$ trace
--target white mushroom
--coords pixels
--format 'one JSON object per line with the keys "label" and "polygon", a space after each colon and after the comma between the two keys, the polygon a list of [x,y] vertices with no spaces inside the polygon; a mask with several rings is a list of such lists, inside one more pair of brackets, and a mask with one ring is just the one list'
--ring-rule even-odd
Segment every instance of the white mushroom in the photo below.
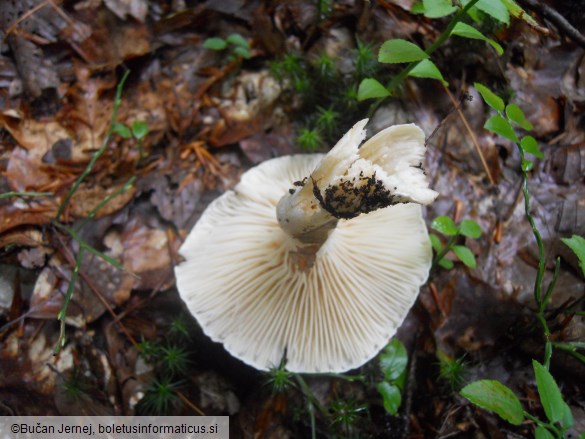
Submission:
{"label": "white mushroom", "polygon": [[299,372],[341,372],[360,366],[378,353],[395,333],[415,300],[420,287],[426,280],[431,263],[432,254],[420,205],[432,202],[438,194],[427,188],[422,162],[425,149],[423,132],[414,124],[389,127],[358,147],[365,136],[364,120],[355,125],[328,154],[287,156],[267,161],[245,173],[237,186],[211,203],[187,238],[180,251],[185,259],[176,269],[177,285],[182,298],[207,335],[215,341],[222,342],[229,352],[246,363],[263,370],[278,366],[286,351],[288,370]]}

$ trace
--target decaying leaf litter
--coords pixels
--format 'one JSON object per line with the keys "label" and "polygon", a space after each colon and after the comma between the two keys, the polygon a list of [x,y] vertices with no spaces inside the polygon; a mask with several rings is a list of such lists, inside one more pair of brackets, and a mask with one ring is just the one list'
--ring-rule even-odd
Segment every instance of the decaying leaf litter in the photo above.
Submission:
{"label": "decaying leaf litter", "polygon": [[[1,284],[0,301],[0,406],[4,414],[135,414],[163,408],[173,414],[230,414],[233,437],[311,437],[306,395],[294,386],[275,394],[267,376],[240,363],[206,338],[184,308],[175,289],[173,268],[179,261],[178,248],[209,202],[233,186],[248,167],[277,156],[307,151],[298,134],[311,125],[316,106],[338,112],[337,125],[316,148],[325,153],[342,132],[368,113],[369,103],[338,97],[364,76],[388,77],[399,70],[360,58],[364,45],[371,44],[375,54],[383,41],[396,37],[428,46],[442,31],[446,22],[412,14],[410,1],[360,2],[295,2],[225,1],[208,3],[127,1],[66,3],[33,1],[7,2],[0,12],[3,42],[1,58],[1,189],[7,196],[0,199]],[[584,340],[583,317],[562,311],[584,297],[584,285],[576,257],[558,238],[585,234],[585,156],[583,126],[584,49],[555,19],[548,19],[536,10],[537,27],[512,19],[509,28],[488,20],[482,29],[506,48],[501,57],[485,42],[450,38],[432,57],[449,83],[450,97],[438,81],[410,78],[374,112],[368,128],[373,134],[392,124],[417,122],[429,136],[425,170],[440,198],[426,209],[427,223],[439,215],[475,220],[485,231],[480,238],[463,241],[477,257],[477,268],[435,269],[398,334],[409,352],[408,376],[398,417],[387,415],[375,387],[376,360],[354,373],[366,381],[317,376],[304,378],[315,400],[317,433],[323,437],[380,437],[489,435],[495,437],[529,436],[531,424],[514,427],[467,403],[440,378],[439,355],[464,361],[466,380],[497,379],[525,397],[523,404],[532,412],[540,410],[529,359],[543,357],[542,333],[535,320],[532,291],[539,255],[523,208],[519,155],[514,144],[483,129],[489,110],[472,84],[484,83],[524,109],[545,156],[536,162],[528,183],[535,220],[543,236],[547,257],[546,282],[552,277],[555,256],[562,256],[561,270],[549,309],[552,336],[558,341]],[[585,430],[584,388],[585,366],[570,356],[555,350],[551,367],[574,414],[576,432]],[[203,48],[205,39],[239,34],[250,44],[249,58]],[[59,315],[81,251],[83,255],[67,314],[64,346],[53,356],[60,335]],[[585,18],[567,2],[551,5],[577,29],[584,27]],[[102,145],[104,151],[63,209],[67,194]],[[115,121],[126,128],[111,131],[117,85],[128,70]],[[153,383],[173,394],[164,407],[153,395]],[[324,52],[334,64],[321,78],[317,66]],[[136,123],[145,123],[149,131],[141,139],[131,133]],[[178,367],[172,376],[161,376],[162,364]],[[302,67],[288,75],[285,62]],[[473,132],[485,163],[471,140]]]}

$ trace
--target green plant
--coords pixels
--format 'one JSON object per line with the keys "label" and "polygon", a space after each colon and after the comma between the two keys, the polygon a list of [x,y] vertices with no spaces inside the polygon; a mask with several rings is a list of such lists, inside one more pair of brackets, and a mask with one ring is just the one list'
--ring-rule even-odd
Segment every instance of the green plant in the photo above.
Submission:
{"label": "green plant", "polygon": [[160,355],[160,346],[157,342],[147,339],[143,339],[137,346],[139,355],[147,361],[152,362]]}
{"label": "green plant", "polygon": [[450,389],[454,391],[459,389],[464,382],[467,371],[467,365],[463,357],[459,358],[452,358],[441,351],[437,351],[437,357],[439,361],[439,378],[447,383]]}
{"label": "green plant", "polygon": [[354,51],[354,76],[358,81],[367,76],[373,75],[378,71],[378,66],[372,44],[364,43],[358,37],[356,40],[356,48]]}
{"label": "green plant", "polygon": [[285,54],[281,60],[271,62],[270,66],[270,70],[273,76],[282,81],[287,78],[292,80],[307,76],[307,71],[300,55],[296,53],[290,52]]}
{"label": "green plant", "polygon": [[189,332],[186,319],[182,316],[178,316],[180,317],[173,318],[169,327],[168,331],[169,337],[176,337],[180,339],[189,339]]}
{"label": "green plant", "polygon": [[293,374],[285,369],[286,361],[284,357],[278,367],[270,369],[268,373],[269,375],[267,382],[270,386],[274,395],[283,393],[287,390],[292,387],[293,383]]}
{"label": "green plant", "polygon": [[301,147],[303,149],[310,152],[316,151],[322,144],[322,139],[321,135],[317,129],[302,128],[297,138],[297,142]]}
{"label": "green plant", "polygon": [[468,16],[473,19],[477,19],[479,10],[502,23],[508,25],[510,14],[533,24],[535,22],[512,0],[494,0],[490,1],[468,0],[462,1],[460,5],[450,0],[425,0],[413,7],[413,13],[421,13],[430,18],[439,18],[455,14],[446,28],[430,47],[424,50],[417,45],[408,41],[400,39],[387,40],[382,44],[378,56],[378,62],[386,64],[408,64],[385,85],[374,78],[370,77],[363,79],[358,90],[358,100],[378,99],[370,108],[370,116],[384,99],[392,95],[397,87],[409,76],[413,77],[440,80],[444,85],[448,85],[440,71],[430,58],[433,53],[446,42],[449,37],[453,35],[468,39],[483,40],[489,44],[501,55],[504,51],[499,44],[463,21]]}
{"label": "green plant", "polygon": [[180,383],[171,381],[167,378],[163,378],[162,380],[153,380],[147,388],[143,397],[137,405],[136,412],[141,415],[167,415],[173,412],[179,405],[181,401],[177,391],[180,389]]}
{"label": "green plant", "polygon": [[325,133],[329,137],[333,136],[337,129],[339,122],[340,116],[339,114],[332,105],[328,108],[318,107],[316,122],[315,122],[317,129]]}
{"label": "green plant", "polygon": [[[585,357],[576,351],[580,348],[585,348],[585,343],[575,342],[564,343],[552,342],[546,314],[546,309],[558,277],[560,265],[560,258],[556,259],[553,277],[543,294],[543,280],[546,261],[542,239],[531,212],[530,194],[528,190],[528,173],[534,168],[534,162],[527,155],[537,158],[544,158],[537,141],[530,134],[519,138],[512,125],[515,125],[525,130],[531,130],[532,126],[518,106],[513,104],[506,105],[503,99],[482,84],[476,83],[475,87],[487,105],[497,112],[485,122],[484,128],[515,143],[519,151],[521,159],[522,190],[524,198],[525,215],[531,227],[538,249],[539,260],[534,285],[534,299],[537,305],[536,316],[542,328],[545,341],[544,364],[532,360],[539,396],[548,421],[543,421],[524,411],[518,399],[512,391],[498,381],[484,380],[471,383],[461,391],[462,395],[480,407],[493,411],[512,424],[519,425],[526,417],[537,424],[535,432],[536,438],[561,438],[566,430],[571,427],[573,421],[571,412],[564,400],[556,382],[548,370],[550,365],[553,347],[567,351],[585,364]],[[585,239],[576,236],[562,241],[577,254],[582,270],[585,265]]]}
{"label": "green plant", "polygon": [[329,406],[329,412],[332,425],[337,428],[339,434],[346,438],[354,437],[358,437],[357,423],[367,410],[367,405],[363,404],[359,404],[353,399],[336,398]]}
{"label": "green plant", "polygon": [[402,402],[401,392],[403,391],[406,379],[406,368],[408,360],[406,349],[399,339],[393,339],[379,355],[378,360],[378,364],[383,375],[383,380],[376,384],[376,388],[383,399],[383,404],[385,411],[392,415],[396,415]]}
{"label": "green plant", "polygon": [[533,359],[532,363],[540,401],[547,419],[544,421],[523,410],[521,403],[513,391],[498,381],[494,380],[484,380],[476,381],[464,387],[460,394],[479,407],[493,412],[506,421],[514,425],[520,425],[526,418],[532,420],[536,425],[535,434],[536,438],[563,438],[565,432],[573,425],[573,418],[570,408],[564,400],[556,382],[546,367]]}
{"label": "green plant", "polygon": [[[67,208],[72,197],[77,191],[84,180],[91,172],[96,163],[105,152],[113,133],[117,118],[117,114],[121,103],[122,90],[130,72],[126,70],[116,88],[110,126],[106,134],[100,147],[94,154],[85,168],[73,184],[62,202],[59,206],[57,213],[51,224],[56,228],[68,234],[79,244],[80,248],[78,252],[73,270],[64,299],[63,305],[57,315],[57,318],[60,322],[60,334],[54,349],[56,355],[65,344],[65,323],[68,307],[71,301],[81,264],[82,264],[85,251],[88,251],[120,270],[126,271],[123,265],[115,259],[99,251],[88,244],[79,236],[79,230],[87,223],[87,219],[76,229],[66,226],[60,222],[61,217]],[[109,196],[96,206],[88,216],[89,219],[93,218],[102,207],[114,197],[128,189],[135,179],[131,178],[120,190]]]}
{"label": "green plant", "polygon": [[143,146],[142,139],[148,134],[149,130],[147,122],[135,120],[129,127],[121,123],[114,123],[112,127],[112,132],[119,135],[125,139],[134,138],[137,142],[140,155],[141,159],[145,157],[145,154],[143,150]]}
{"label": "green plant", "polygon": [[217,37],[208,38],[203,43],[203,47],[210,50],[219,51],[227,51],[228,55],[228,61],[235,61],[243,59],[248,59],[251,57],[250,46],[247,40],[239,34],[235,33],[230,35],[225,39]]}
{"label": "green plant", "polygon": [[184,374],[188,371],[188,367],[190,363],[188,350],[174,345],[169,345],[160,347],[160,354],[161,370],[167,373],[171,376],[175,376]]}
{"label": "green plant", "polygon": [[436,255],[433,261],[433,266],[438,265],[446,269],[452,269],[454,265],[453,262],[445,257],[452,250],[456,257],[467,266],[471,268],[476,268],[476,263],[475,256],[468,247],[461,245],[455,245],[459,237],[463,236],[476,239],[480,237],[482,233],[481,227],[473,220],[464,220],[458,225],[450,218],[446,216],[439,216],[433,220],[431,227],[435,230],[448,237],[447,243],[443,245],[440,238],[434,234],[428,235]]}

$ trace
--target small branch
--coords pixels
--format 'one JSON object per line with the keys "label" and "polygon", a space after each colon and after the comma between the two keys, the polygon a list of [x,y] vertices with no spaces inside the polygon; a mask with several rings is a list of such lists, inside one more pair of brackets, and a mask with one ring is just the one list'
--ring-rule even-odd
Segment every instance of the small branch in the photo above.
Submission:
{"label": "small branch", "polygon": [[485,172],[492,186],[496,184],[492,176],[479,144],[476,137],[459,105],[448,88],[449,87],[444,86],[444,89],[447,94],[452,102],[462,121],[467,131],[470,136],[473,143],[482,163]]}
{"label": "small branch", "polygon": [[560,32],[564,34],[571,39],[578,45],[585,48],[585,36],[576,29],[565,17],[542,1],[534,0],[519,0],[519,3],[523,4],[528,8],[536,12],[556,26]]}

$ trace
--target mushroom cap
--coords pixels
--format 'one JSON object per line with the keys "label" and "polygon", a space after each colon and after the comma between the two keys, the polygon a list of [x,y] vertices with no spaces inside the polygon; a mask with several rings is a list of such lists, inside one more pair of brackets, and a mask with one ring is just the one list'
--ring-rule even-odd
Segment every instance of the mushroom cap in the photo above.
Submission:
{"label": "mushroom cap", "polygon": [[365,214],[350,220],[341,220],[318,251],[312,268],[303,271],[295,261],[296,240],[281,230],[276,217],[276,205],[293,184],[311,173],[323,157],[323,154],[288,156],[269,160],[246,172],[237,186],[211,202],[179,251],[186,260],[175,268],[178,289],[182,298],[205,332],[212,340],[222,343],[231,354],[257,369],[265,370],[278,366],[286,352],[288,371],[309,373],[346,371],[360,366],[376,355],[395,333],[416,299],[420,286],[426,281],[432,260],[432,252],[420,204],[400,204]]}

